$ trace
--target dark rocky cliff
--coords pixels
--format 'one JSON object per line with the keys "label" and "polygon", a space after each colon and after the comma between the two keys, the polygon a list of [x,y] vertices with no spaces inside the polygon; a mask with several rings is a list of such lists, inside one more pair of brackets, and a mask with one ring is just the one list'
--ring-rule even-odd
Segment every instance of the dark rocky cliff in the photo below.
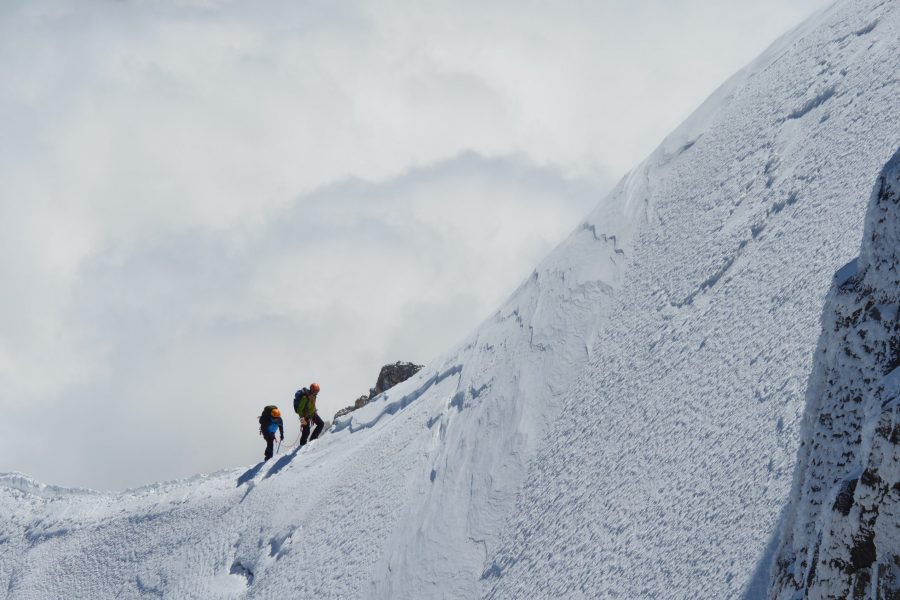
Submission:
{"label": "dark rocky cliff", "polygon": [[900,320],[900,150],[879,175],[870,203],[860,256],[838,272],[826,302],[821,335],[807,397],[807,406],[791,502],[774,566],[770,597],[777,600],[859,598],[900,600]]}

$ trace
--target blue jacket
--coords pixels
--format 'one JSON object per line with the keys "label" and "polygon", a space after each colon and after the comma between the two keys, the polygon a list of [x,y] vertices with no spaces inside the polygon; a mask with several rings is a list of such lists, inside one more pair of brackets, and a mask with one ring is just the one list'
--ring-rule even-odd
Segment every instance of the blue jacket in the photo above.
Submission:
{"label": "blue jacket", "polygon": [[269,418],[268,423],[263,425],[263,434],[267,436],[274,436],[276,432],[280,432],[282,439],[284,435],[283,428],[283,422],[282,418],[278,417],[279,418]]}

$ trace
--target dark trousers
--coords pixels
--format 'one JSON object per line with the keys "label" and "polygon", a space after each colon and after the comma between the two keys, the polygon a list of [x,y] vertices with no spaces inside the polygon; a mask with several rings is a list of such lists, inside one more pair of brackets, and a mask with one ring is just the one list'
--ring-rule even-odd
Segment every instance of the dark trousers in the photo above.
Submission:
{"label": "dark trousers", "polygon": [[[301,447],[305,445],[309,439],[310,441],[317,439],[324,427],[324,422],[316,412],[312,417],[307,419],[306,424],[307,425],[301,426],[301,436],[299,444]],[[316,426],[310,437],[310,422],[315,423]]]}
{"label": "dark trousers", "polygon": [[264,456],[266,460],[270,459],[273,455],[273,446],[275,439],[274,434],[264,434],[263,436],[266,442],[266,448]]}

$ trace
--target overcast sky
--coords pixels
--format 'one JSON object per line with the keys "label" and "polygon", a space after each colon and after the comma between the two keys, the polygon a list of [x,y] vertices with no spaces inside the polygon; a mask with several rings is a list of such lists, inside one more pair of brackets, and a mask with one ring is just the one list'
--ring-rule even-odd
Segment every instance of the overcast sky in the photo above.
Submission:
{"label": "overcast sky", "polygon": [[[486,318],[619,179],[730,75],[828,0],[388,1],[50,0],[7,0],[0,4],[0,418],[0,471],[22,471],[50,484],[120,488],[256,462],[263,453],[255,419],[264,404],[290,405],[294,390],[315,380],[323,385],[319,403],[326,419],[372,387],[381,365],[398,360],[427,362],[450,348]],[[288,418],[286,435],[293,441],[299,427]]]}

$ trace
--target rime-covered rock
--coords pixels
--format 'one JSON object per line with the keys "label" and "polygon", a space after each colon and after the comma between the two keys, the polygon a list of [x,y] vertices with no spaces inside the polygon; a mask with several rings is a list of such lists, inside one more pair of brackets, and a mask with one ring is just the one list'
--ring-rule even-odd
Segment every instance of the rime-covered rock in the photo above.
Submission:
{"label": "rime-covered rock", "polygon": [[386,365],[382,368],[374,389],[370,395],[370,399],[404,381],[416,374],[423,366],[408,362],[398,362],[392,364]]}
{"label": "rime-covered rock", "polygon": [[341,417],[361,408],[367,404],[378,395],[405,381],[414,375],[423,368],[423,366],[408,362],[399,362],[383,366],[380,372],[375,387],[370,389],[369,394],[360,396],[353,404],[342,409],[335,413],[333,421],[337,421]]}
{"label": "rime-covered rock", "polygon": [[870,202],[860,256],[838,272],[826,303],[823,326],[810,386],[790,512],[774,568],[771,598],[789,600],[798,594],[811,599],[866,598],[900,598],[900,372],[900,255],[900,151],[896,152],[879,177]]}
{"label": "rime-covered rock", "polygon": [[362,395],[355,401],[353,405],[348,406],[336,412],[334,416],[334,421],[364,406],[368,403],[370,399],[370,395]]}

